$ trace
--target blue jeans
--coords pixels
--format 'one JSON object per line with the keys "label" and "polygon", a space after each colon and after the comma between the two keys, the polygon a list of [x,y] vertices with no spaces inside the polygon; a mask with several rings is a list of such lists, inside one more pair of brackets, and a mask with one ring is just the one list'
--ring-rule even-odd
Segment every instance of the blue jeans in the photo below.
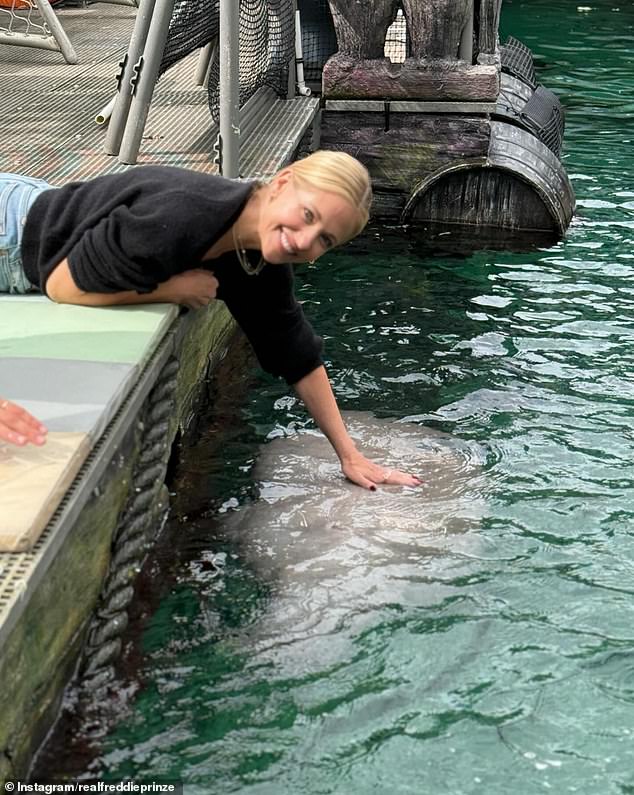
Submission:
{"label": "blue jeans", "polygon": [[26,293],[38,288],[30,283],[26,277],[22,268],[21,247],[22,231],[29,208],[40,193],[52,187],[43,180],[34,179],[15,174],[0,172],[0,293]]}

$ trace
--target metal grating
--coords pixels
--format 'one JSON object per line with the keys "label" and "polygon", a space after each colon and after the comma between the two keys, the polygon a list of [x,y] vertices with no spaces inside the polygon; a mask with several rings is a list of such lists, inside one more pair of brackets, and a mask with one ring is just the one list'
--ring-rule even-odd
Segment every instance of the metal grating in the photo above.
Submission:
{"label": "metal grating", "polygon": [[[4,170],[28,173],[56,184],[124,170],[129,167],[102,152],[105,129],[94,124],[94,117],[114,95],[118,63],[125,52],[134,21],[135,11],[127,7],[98,4],[85,9],[64,9],[59,12],[80,53],[80,64],[75,66],[60,64],[53,53],[0,46],[0,111],[4,134],[0,143],[0,159]],[[216,129],[209,116],[206,90],[195,86],[194,78],[198,55],[194,53],[170,69],[158,83],[148,118],[139,163],[158,163],[189,167],[208,172],[217,172],[213,150]]]}
{"label": "metal grating", "polygon": [[241,168],[244,176],[259,178],[271,177],[280,167],[290,161],[302,137],[313,121],[319,110],[319,99],[298,97],[291,100],[276,100],[264,117],[259,119],[257,127],[257,135],[249,135],[241,149]]}

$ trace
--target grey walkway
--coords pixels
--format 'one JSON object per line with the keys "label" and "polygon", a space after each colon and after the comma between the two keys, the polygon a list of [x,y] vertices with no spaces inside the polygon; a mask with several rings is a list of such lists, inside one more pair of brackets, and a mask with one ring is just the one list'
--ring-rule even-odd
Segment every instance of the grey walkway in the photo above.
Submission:
{"label": "grey walkway", "polygon": [[[94,118],[115,93],[118,64],[125,53],[137,10],[130,7],[97,3],[84,8],[60,9],[57,13],[78,54],[79,64],[67,65],[60,53],[0,44],[0,170],[25,173],[59,183],[125,169],[115,158],[101,152],[106,128],[95,124]],[[166,73],[159,81],[145,131],[139,163],[154,162],[191,167],[203,171],[215,171],[212,148],[215,134],[207,104],[207,90],[195,86],[194,75],[197,57],[195,53]]]}

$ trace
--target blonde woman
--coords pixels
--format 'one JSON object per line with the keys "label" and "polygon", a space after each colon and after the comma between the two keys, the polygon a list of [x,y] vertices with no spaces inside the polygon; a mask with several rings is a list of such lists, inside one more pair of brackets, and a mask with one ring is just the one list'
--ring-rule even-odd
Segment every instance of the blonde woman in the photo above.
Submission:
{"label": "blonde woman", "polygon": [[370,490],[380,483],[419,486],[418,477],[384,468],[366,459],[356,448],[343,423],[321,357],[321,345],[294,295],[292,263],[316,261],[324,252],[351,239],[367,225],[371,200],[370,180],[364,165],[342,152],[319,151],[281,170],[267,184],[234,181],[208,174],[162,166],[145,166],[55,188],[14,175],[0,175],[0,194],[6,197],[9,261],[0,290],[18,292],[35,286],[56,302],[98,306],[170,301],[199,309],[214,299],[223,300],[249,339],[263,368],[292,384],[339,457],[345,477]]}

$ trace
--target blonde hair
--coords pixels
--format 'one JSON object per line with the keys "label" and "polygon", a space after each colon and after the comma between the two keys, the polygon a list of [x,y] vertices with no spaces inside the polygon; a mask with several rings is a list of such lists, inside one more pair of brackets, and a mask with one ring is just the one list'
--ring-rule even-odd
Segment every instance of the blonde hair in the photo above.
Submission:
{"label": "blonde hair", "polygon": [[370,177],[367,168],[355,158],[344,152],[328,150],[318,150],[310,155],[289,165],[295,179],[306,187],[333,193],[340,196],[350,203],[353,208],[357,210],[357,219],[350,236],[354,237],[360,233],[368,222],[372,196]]}

